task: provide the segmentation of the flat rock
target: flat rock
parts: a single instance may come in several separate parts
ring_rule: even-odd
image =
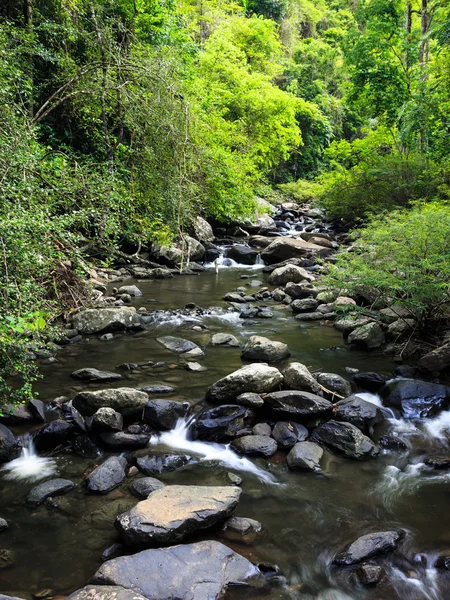
[[[169,394],[174,392],[175,390],[173,387],[164,385],[153,385],[149,386],[145,386],[141,388],[138,388],[138,390],[144,392],[148,394]]]
[[[94,368],[83,368],[72,372],[71,376],[77,379],[88,382],[101,382],[114,381],[122,379],[121,375],[117,373],[98,370]]]
[[[88,585],[76,591],[69,595],[65,600],[146,600],[144,596],[133,590],[127,589],[123,587],[114,585]]]
[[[386,554],[392,552],[397,548],[398,544],[404,535],[402,531],[385,531],[383,532],[369,533],[357,539],[343,552],[337,555],[334,560],[334,564],[345,565],[353,565],[373,557]]]
[[[138,457],[136,462],[138,467],[144,474],[148,475],[159,474],[179,470],[191,462],[191,457],[181,454],[152,454],[154,455],[149,455]]]
[[[279,370],[264,364],[258,363],[254,363],[245,366],[224,377],[212,385],[208,390],[206,395],[209,400],[219,403],[225,403],[233,400],[242,393],[252,392],[257,393],[267,393],[279,387],[283,380],[283,378]]]
[[[34,508],[42,504],[49,497],[57,495],[66,494],[77,486],[70,480],[56,478],[39,484],[31,489],[26,498],[25,503],[29,506]]]
[[[212,336],[211,344],[216,346],[220,346],[239,347],[241,345],[235,336],[231,334],[225,333],[217,333]]]
[[[312,416],[321,415],[331,410],[333,406],[331,402],[321,397],[311,393],[299,390],[284,390],[282,391],[269,393],[264,396],[265,407],[273,412],[299,416]]]
[[[302,258],[308,256],[317,256],[324,257],[329,255],[331,251],[322,247],[305,241],[301,239],[284,237],[281,237],[276,239],[268,246],[262,250],[261,255],[266,264],[272,264],[293,258]]]
[[[158,489],[165,487],[164,483],[157,479],[152,477],[144,477],[135,481],[134,481],[130,487],[130,489],[134,495],[140,499],[147,499],[150,494]]]
[[[149,600],[219,600],[231,586],[262,585],[263,579],[259,570],[246,559],[217,541],[203,541],[192,544],[181,545],[163,549],[150,549],[128,556],[119,557],[103,564],[92,579],[93,583],[107,585],[120,585],[143,595]]]
[[[175,485],[165,487],[153,492],[148,499],[140,502],[132,509],[118,516],[116,520],[116,526],[123,540],[127,544],[149,543],[156,544],[169,544],[183,540],[190,534],[199,530],[211,527],[232,514],[238,503],[241,492],[240,488],[229,486],[183,486]]]
[[[88,492],[105,494],[122,484],[126,476],[126,472],[127,462],[125,458],[120,456],[111,456],[86,477],[86,484]]]
[[[313,442],[306,441],[302,442],[296,443],[287,456],[286,461],[290,470],[307,470],[316,472],[321,470],[320,463],[323,456],[323,449],[317,444]]]
[[[118,331],[122,331],[128,329],[141,329],[142,325],[139,317],[134,307],[110,307],[98,309],[86,309],[76,314],[72,319],[73,326],[80,334],[87,335],[97,333],[105,333]]]
[[[94,391],[84,391],[77,394],[73,399],[72,404],[80,413],[86,416],[92,416],[99,408],[106,407],[112,408],[124,416],[139,416],[148,401],[148,395],[144,392],[131,388],[124,387],[120,388]]]
[[[191,341],[185,339],[172,336],[163,336],[156,338],[156,341],[167,349],[180,354],[196,349],[198,345]]]
[[[370,438],[364,435],[354,424],[334,421],[330,421],[316,428],[311,436],[311,440],[328,446],[349,458],[356,459],[362,459],[379,455],[379,449]]]
[[[246,436],[240,437],[233,441],[231,445],[237,452],[241,454],[254,455],[266,457],[272,456],[277,450],[277,442],[266,435],[250,435]]]

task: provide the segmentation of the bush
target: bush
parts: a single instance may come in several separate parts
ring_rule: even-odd
[[[428,326],[442,318],[450,316],[450,205],[436,202],[417,204],[410,210],[396,210],[386,216],[372,219],[365,228],[355,232],[356,241],[353,251],[339,254],[336,265],[331,266],[327,283],[342,290],[355,291],[362,285],[377,289],[382,299],[401,303],[415,314],[421,326]]]

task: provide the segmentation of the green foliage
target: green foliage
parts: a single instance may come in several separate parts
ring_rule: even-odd
[[[449,315],[450,292],[450,205],[434,202],[426,204],[416,204],[411,210],[396,210],[382,217],[373,218],[366,227],[355,232],[355,246],[352,252],[339,253],[336,265],[331,266],[327,283],[340,289],[355,291],[362,285],[377,289],[381,298],[397,301],[415,313],[421,324],[428,325],[432,322],[437,323],[441,317]]]

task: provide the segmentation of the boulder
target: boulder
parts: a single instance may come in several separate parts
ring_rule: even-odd
[[[120,450],[123,449],[136,449],[145,448],[149,443],[150,439],[150,435],[146,434],[134,434],[121,431],[116,432],[104,432],[99,434],[99,437],[103,444],[112,449]]]
[[[126,544],[150,543],[157,545],[165,545],[183,540],[194,532],[211,527],[231,515],[238,503],[241,492],[240,488],[229,486],[190,486],[174,485],[155,490],[147,499],[140,502],[132,509],[118,516],[115,523],[121,537]]]
[[[180,354],[185,353],[199,347],[198,345],[191,341],[176,337],[172,336],[164,336],[156,338],[156,341],[167,349]]]
[[[137,416],[141,414],[142,410],[148,402],[148,395],[144,392],[129,388],[124,387],[120,388],[92,391],[84,391],[77,394],[73,399],[72,404],[82,415],[90,416],[94,415],[99,408],[106,407],[112,408],[124,416]]]
[[[263,585],[263,578],[258,569],[247,560],[219,542],[213,541],[202,541],[192,544],[185,544],[163,549],[150,549],[128,556],[124,556],[108,561],[101,566],[91,580],[94,584],[111,585],[119,585],[144,595],[149,600],[220,600],[231,586]]]
[[[187,260],[201,262],[205,255],[205,247],[198,241],[187,235],[183,235],[182,239],[177,241],[170,246],[166,246],[158,244],[152,244],[150,251],[152,258],[158,263],[166,265],[170,267],[178,267],[183,261],[186,265]]]
[[[228,292],[223,296],[223,300],[227,302],[242,304],[247,303],[247,301],[245,297],[238,292]]]
[[[370,533],[360,537],[348,546],[346,550],[338,554],[334,559],[334,563],[340,565],[351,565],[356,564],[373,557],[383,555],[394,551],[397,547],[404,535],[402,531],[385,531],[383,532]]]
[[[47,498],[68,493],[76,487],[72,481],[58,478],[46,481],[32,488],[26,498],[25,503],[30,507],[34,508],[44,503]]]
[[[400,319],[409,319],[413,317],[413,315],[410,310],[400,305],[393,305],[387,308],[382,308],[379,312],[381,319],[384,323],[390,324]]]
[[[272,433],[273,438],[275,439],[280,449],[290,449],[298,442],[304,441],[308,436],[308,430],[303,425],[292,422],[277,422],[273,428]]]
[[[119,586],[114,585],[110,586],[106,585],[87,585],[69,595],[65,600],[146,600],[145,596],[141,595],[136,591]]]
[[[146,499],[152,493],[158,489],[165,487],[165,484],[157,479],[152,477],[144,477],[135,481],[134,481],[130,487],[131,492],[140,499]]]
[[[383,567],[375,564],[365,563],[360,566],[357,572],[357,578],[359,582],[363,585],[367,587],[377,585],[381,580],[385,574]]]
[[[236,337],[231,334],[223,333],[217,333],[212,336],[211,344],[217,346],[223,346],[236,347],[240,347],[240,344]]]
[[[138,279],[167,279],[173,277],[173,273],[167,268],[157,267],[153,268],[149,268],[137,266],[130,269],[134,277]]]
[[[317,296],[317,292],[312,286],[309,282],[304,281],[299,283],[288,282],[285,287],[285,293],[289,295],[293,299],[299,299]]]
[[[342,454],[348,458],[357,459],[362,459],[379,455],[379,449],[372,440],[363,434],[354,424],[334,421],[330,421],[317,427],[311,436],[311,440],[325,445]]]
[[[250,392],[248,393],[244,393],[237,396],[235,400],[238,405],[247,407],[252,408],[260,408],[264,405],[264,401],[261,396],[255,393]]]
[[[353,379],[356,384],[362,389],[372,393],[376,393],[384,386],[388,379],[386,376],[373,372],[364,372],[353,375]]]
[[[152,455],[146,455],[137,458],[136,462],[139,469],[146,475],[152,475],[175,471],[180,469],[190,463],[192,459],[188,456],[181,454],[154,454]]]
[[[187,362],[184,366],[184,367],[187,371],[194,372],[202,372],[207,370],[207,367],[204,366],[197,362]]]
[[[382,421],[383,417],[382,413],[379,407],[356,396],[350,396],[336,403],[335,408],[334,416],[337,421],[352,423],[362,431],[366,433],[371,433],[374,425]]]
[[[153,385],[151,386],[145,386],[141,388],[138,388],[138,390],[144,392],[148,394],[169,394],[175,391],[174,387],[163,385]]]
[[[257,423],[252,429],[252,434],[255,435],[269,436],[269,438],[272,434],[272,430],[271,426],[267,423],[262,422],[264,423]]]
[[[75,430],[75,428],[73,424],[61,419],[57,419],[49,423],[38,431],[34,438],[34,443],[37,450],[52,450],[58,446],[67,444],[71,438]]]
[[[307,441],[303,441],[295,444],[288,454],[286,459],[289,469],[294,470],[308,470],[317,472],[321,470],[320,463],[323,456],[323,449],[316,443]]]
[[[450,403],[450,387],[435,383],[411,379],[404,380],[393,380],[380,389],[379,393],[385,403],[400,409],[403,416],[407,418],[427,418],[435,415],[443,409],[448,407]]]
[[[244,244],[237,244],[228,249],[226,253],[226,257],[231,259],[241,264],[251,265],[255,264],[259,254],[257,251]]]
[[[32,423],[36,420],[33,413],[28,406],[21,404],[16,405],[10,405],[2,406],[0,417],[0,423],[7,426],[15,426],[26,425]]]
[[[296,314],[295,319],[301,321],[317,321],[321,320],[332,319],[335,317],[335,313],[325,313],[318,311],[314,312],[310,312],[300,313]]]
[[[357,346],[361,346],[367,349],[372,349],[377,348],[384,344],[385,340],[384,332],[378,324],[374,322],[371,322],[367,324],[352,330],[347,339],[348,344],[353,344]]]
[[[135,285],[124,285],[126,286],[122,286],[118,289],[118,293],[119,295],[123,294],[126,294],[132,297],[138,297],[142,296],[142,291]]]
[[[77,379],[88,382],[103,382],[114,381],[122,379],[122,377],[120,374],[111,372],[103,371],[98,370],[94,368],[83,368],[72,372],[71,376]]]
[[[300,298],[295,300],[289,305],[294,313],[307,313],[313,311],[318,307],[318,303],[316,299],[312,297],[308,297],[304,298]]]
[[[388,325],[387,331],[387,337],[395,342],[401,340],[410,335],[413,330],[417,324],[414,319],[399,319]]]
[[[302,417],[319,416],[331,411],[333,404],[327,400],[321,397],[311,393],[299,390],[285,390],[271,393],[264,396],[264,403],[266,408],[276,413],[280,413],[292,416]]]
[[[92,419],[92,429],[98,431],[121,431],[123,427],[123,418],[121,414],[113,409],[109,407],[102,407],[96,411]]]
[[[266,435],[248,435],[235,439],[231,444],[234,450],[241,454],[254,455],[266,457],[272,456],[277,450],[277,442]]]
[[[214,240],[214,235],[213,230],[210,224],[206,220],[199,216],[197,216],[193,223],[194,237],[202,243],[211,242]]]
[[[281,385],[283,378],[279,370],[264,364],[256,363],[245,366],[224,377],[212,385],[208,390],[206,395],[207,399],[214,402],[223,403],[234,400],[239,395],[246,392],[265,393],[272,391]]]
[[[433,373],[439,373],[449,368],[450,368],[450,343],[447,343],[424,355],[418,362],[418,367],[421,371]]]
[[[284,383],[283,387],[290,390],[298,390],[310,392],[315,394],[320,391],[320,387],[317,382],[308,369],[304,364],[297,362],[292,362],[282,372],[284,379]]]
[[[279,285],[283,286],[291,282],[296,284],[303,281],[310,282],[314,281],[314,276],[307,270],[299,266],[291,264],[289,264],[273,270],[269,277],[269,283],[273,285]]]
[[[21,451],[21,446],[19,442],[13,434],[7,427],[0,423],[0,463],[8,462],[16,458],[20,455]]]
[[[253,413],[248,408],[237,405],[222,405],[211,409],[207,409],[201,412],[196,418],[192,429],[195,437],[206,441],[225,442],[229,441],[235,437],[242,430],[253,424],[254,418]]]
[[[270,245],[263,249],[261,255],[265,263],[272,264],[293,258],[301,258],[309,256],[318,257],[325,257],[329,255],[331,251],[318,245],[312,244],[301,239],[285,237],[281,237],[274,240]]]
[[[344,378],[336,374],[332,373],[319,373],[317,376],[317,380],[319,384],[331,392],[330,396],[334,397],[334,393],[346,397],[351,395],[352,391],[351,384]]]
[[[122,484],[126,476],[126,472],[127,462],[125,458],[120,456],[111,456],[86,477],[86,484],[88,492],[95,493],[105,494]]]
[[[250,518],[237,517],[233,516],[226,520],[219,532],[221,537],[231,541],[241,542],[247,544],[253,544],[257,539],[262,530],[262,526],[260,522]]]
[[[370,318],[366,317],[353,317],[349,316],[336,320],[334,323],[334,327],[339,331],[345,335],[349,334],[355,330],[362,327],[374,322]]]
[[[72,325],[81,334],[87,335],[97,333],[103,333],[121,331],[128,329],[134,330],[143,328],[140,319],[134,307],[109,307],[98,309],[86,309],[76,314],[72,319]]]
[[[173,429],[179,419],[184,419],[190,408],[190,403],[163,399],[156,399],[148,401],[144,409],[144,413],[143,418],[145,422],[158,431],[169,430]]]
[[[244,346],[241,356],[244,360],[267,362],[270,363],[282,361],[290,355],[290,352],[287,344],[277,341],[273,341],[265,337],[259,336],[251,336]]]

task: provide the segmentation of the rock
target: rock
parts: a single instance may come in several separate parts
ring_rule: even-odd
[[[421,371],[435,373],[439,373],[449,368],[450,366],[450,343],[448,343],[439,347],[423,356],[418,363],[418,367]]]
[[[109,547],[104,550],[102,554],[101,558],[103,562],[122,555],[126,553],[126,547],[122,544],[116,542]]]
[[[1,518],[0,519],[0,531],[2,531],[8,528],[9,526],[8,522],[5,519]]]
[[[270,437],[272,433],[272,429],[270,425],[267,423],[257,423],[252,429],[252,434],[255,435],[269,436]]]
[[[251,408],[261,408],[264,404],[264,400],[258,394],[249,392],[249,393],[240,394],[235,400],[237,404],[243,406]]]
[[[128,556],[119,557],[103,564],[91,579],[94,583],[106,585],[119,585],[141,593],[149,600],[218,600],[223,597],[229,587],[251,585],[262,585],[263,578],[259,570],[247,560],[217,541],[203,541],[192,544],[185,544],[164,549],[150,549]]]
[[[150,435],[146,434],[134,434],[121,431],[117,432],[105,432],[98,434],[103,444],[112,449],[136,449],[145,448],[148,444],[150,440]]]
[[[265,435],[248,435],[235,439],[231,444],[234,450],[241,454],[254,455],[269,457],[273,455],[277,450],[277,444],[275,440]]]
[[[167,279],[173,277],[173,273],[169,269],[160,267],[150,268],[136,266],[131,269],[131,272],[134,277],[138,279]]]
[[[357,318],[349,316],[336,320],[333,326],[339,331],[346,335],[357,329],[367,325],[374,322],[370,318],[366,317],[357,317]]]
[[[301,239],[286,237],[281,237],[274,240],[270,245],[263,249],[261,256],[266,264],[273,264],[287,259],[296,258],[302,258],[308,256],[321,257],[325,257],[329,255],[331,251],[318,245],[312,244]]]
[[[297,299],[293,301],[290,305],[291,308],[294,313],[307,313],[316,309],[318,305],[318,303],[316,299],[312,297],[307,297],[305,298]]]
[[[252,412],[248,409],[244,407],[236,405],[222,405],[211,409],[207,409],[201,412],[196,418],[193,427],[194,437],[207,441],[226,442],[236,437],[237,433],[249,426],[254,422],[254,417]]]
[[[142,296],[142,291],[135,285],[128,285],[124,286],[121,286],[118,290],[118,294],[126,294],[132,297],[138,297]]]
[[[374,425],[382,421],[383,417],[382,413],[378,406],[370,402],[364,400],[356,396],[350,396],[336,403],[335,408],[334,416],[337,421],[347,422],[351,423],[366,433],[371,433]]]
[[[286,367],[282,373],[284,378],[284,388],[291,390],[298,390],[310,392],[315,394],[320,391],[320,387],[315,379],[305,365],[297,362],[293,362]]]
[[[395,342],[399,340],[403,339],[410,334],[417,324],[414,319],[398,319],[398,320],[390,324],[387,329],[387,336]]]
[[[269,283],[273,285],[279,285],[283,286],[291,282],[296,284],[305,281],[310,282],[314,281],[314,276],[307,270],[299,266],[290,264],[276,268],[273,270],[269,277]]]
[[[118,516],[115,523],[121,537],[126,544],[150,543],[160,545],[170,544],[183,540],[192,533],[212,526],[231,515],[238,503],[241,491],[239,488],[230,486],[186,486],[174,485],[162,488],[153,492],[148,499],[140,502],[132,509]]]
[[[211,344],[216,346],[220,346],[224,345],[232,347],[240,347],[240,344],[236,337],[230,334],[224,333],[217,333],[212,336]]]
[[[210,224],[206,220],[199,216],[197,216],[193,223],[194,236],[201,242],[205,243],[206,242],[212,242],[215,236],[214,235],[213,230]]]
[[[37,399],[31,399],[28,404],[28,407],[35,420],[41,422],[46,422],[45,409],[45,405],[41,400]]]
[[[388,308],[382,308],[379,312],[381,318],[384,323],[390,324],[400,319],[407,319],[413,316],[410,310],[400,305],[394,305]]]
[[[407,418],[425,418],[433,416],[437,414],[443,409],[448,407],[450,403],[450,387],[439,384],[417,380],[409,379],[411,380],[393,380],[380,389],[379,393],[385,403],[395,407],[401,409],[402,415]]]
[[[335,317],[335,313],[324,313],[318,311],[314,312],[310,312],[300,313],[296,314],[295,319],[302,321],[317,321],[322,320],[331,319]]]
[[[298,442],[304,441],[308,436],[308,430],[302,425],[291,422],[277,422],[274,427],[272,433],[273,438],[276,440],[279,448],[284,449],[290,449]]]
[[[302,417],[323,415],[331,410],[333,406],[331,402],[317,395],[299,390],[284,390],[286,391],[273,392],[264,396],[265,407],[273,412]]]
[[[106,460],[86,477],[86,484],[88,492],[105,494],[122,484],[126,476],[126,472],[127,462],[125,458],[120,456],[111,456]]]
[[[123,418],[121,414],[113,409],[109,407],[102,407],[95,412],[92,419],[92,429],[98,431],[121,431],[123,427]]]
[[[353,376],[353,379],[356,384],[364,390],[373,393],[377,393],[382,386],[386,383],[388,379],[386,376],[373,372],[365,372],[363,373],[358,373]]]
[[[207,370],[207,367],[204,366],[197,362],[187,362],[185,365],[185,369],[191,372],[202,372]]]
[[[285,293],[289,295],[293,300],[298,299],[312,297],[316,296],[317,292],[312,286],[309,282],[304,281],[299,283],[289,282],[285,285]]]
[[[34,438],[34,443],[37,450],[51,450],[57,447],[57,446],[67,444],[75,430],[74,425],[63,420],[58,419],[49,423],[37,432]]]
[[[111,372],[103,371],[98,370],[94,368],[83,368],[75,371],[70,375],[74,378],[89,382],[101,382],[114,381],[122,379],[122,377],[120,374]]]
[[[159,474],[167,472],[172,472],[180,469],[187,465],[192,459],[186,455],[178,454],[155,454],[153,455],[149,455],[138,457],[136,461],[138,467],[144,474],[149,475]]]
[[[231,259],[241,264],[254,265],[259,255],[257,251],[243,244],[238,244],[233,246],[226,252],[226,257]]]
[[[350,333],[347,339],[348,344],[352,344],[364,347],[367,349],[372,349],[377,348],[384,344],[385,340],[385,336],[382,330],[378,324],[374,322],[372,322],[355,329]]]
[[[77,394],[72,401],[74,407],[83,415],[92,416],[99,408],[106,407],[112,408],[120,413],[124,416],[137,416],[141,414],[142,410],[148,401],[148,395],[144,392],[139,391],[132,388],[121,387],[121,388],[110,389],[95,391],[84,391]]]
[[[13,596],[5,595],[1,593],[0,594],[0,600],[24,600],[24,599]],[[1,562],[1,558],[0,561],[0,568],[2,568]]]
[[[240,486],[242,483],[242,478],[235,474],[236,473],[228,472],[227,475],[227,479],[232,483],[230,484]]]
[[[173,429],[179,419],[183,419],[188,413],[190,406],[188,402],[181,402],[162,399],[149,400],[144,409],[144,413],[143,418],[145,422],[158,431],[169,430]]]
[[[198,347],[197,347],[184,353],[184,355],[185,357],[196,358],[204,356],[206,354]]]
[[[191,341],[176,337],[172,336],[165,336],[156,338],[156,341],[166,348],[172,351],[180,354],[185,353],[191,350],[198,348],[198,345]]]
[[[176,390],[172,387],[163,385],[154,385],[152,386],[145,386],[141,388],[138,388],[139,390],[148,394],[164,394],[168,393],[169,394],[174,392]]]
[[[25,501],[28,506],[34,508],[44,503],[47,498],[58,495],[66,494],[76,487],[72,481],[65,479],[61,479],[60,478],[46,481],[32,488],[28,494]]]
[[[364,586],[373,586],[378,584],[384,576],[385,572],[381,566],[373,564],[365,563],[360,566],[357,572],[357,577],[359,582]]]
[[[0,425],[0,463],[8,462],[16,458],[20,455],[21,451],[21,446],[17,439],[7,427],[1,424]]]
[[[353,565],[373,557],[383,555],[394,551],[398,545],[403,536],[403,532],[399,531],[385,531],[383,532],[369,533],[357,539],[344,551],[336,556],[333,562],[340,565]]]
[[[178,267],[182,262],[186,263],[187,259],[196,262],[196,261],[201,262],[205,255],[205,247],[198,241],[187,235],[183,235],[182,238],[178,240],[170,246],[166,246],[158,244],[152,244],[151,249],[151,257],[158,263],[164,264],[170,267]]]
[[[288,454],[286,459],[289,469],[294,470],[300,470],[321,471],[320,462],[323,456],[323,449],[316,443],[307,441],[303,441],[295,444]]]
[[[245,345],[241,355],[242,359],[246,360],[266,362],[272,363],[281,361],[289,356],[290,352],[287,344],[277,341],[273,341],[265,337],[259,336],[251,336]]]
[[[133,482],[133,483],[130,487],[131,492],[140,499],[146,499],[150,494],[158,489],[165,487],[165,484],[157,479],[152,477],[144,477]]]
[[[141,329],[142,327],[139,317],[134,307],[110,307],[98,309],[86,309],[76,314],[72,319],[73,326],[80,334],[87,335],[97,333],[105,333],[118,331],[122,331],[128,329]]]
[[[81,456],[85,458],[95,458],[100,457],[102,453],[100,449],[97,445],[89,436],[85,435],[78,435],[73,438],[72,444],[72,450],[76,455]]]
[[[312,434],[311,440],[328,446],[340,453],[344,454],[347,458],[360,459],[377,456],[379,453],[379,449],[372,440],[363,434],[354,424],[334,421],[330,421],[317,427]]]
[[[239,293],[237,292],[228,292],[223,296],[223,300],[227,302],[242,304],[248,303],[247,302],[246,298]]]
[[[23,404],[16,405],[10,405],[2,406],[0,417],[0,423],[7,426],[15,426],[26,425],[34,422],[35,420],[34,414],[32,412],[29,407]]]
[[[246,544],[253,544],[257,539],[262,530],[262,526],[260,522],[250,518],[236,517],[233,516],[227,519],[220,530],[220,536],[231,541],[242,542]]]
[[[65,600],[147,600],[144,596],[133,590],[127,589],[123,587],[114,585],[109,586],[107,585],[88,585],[76,591],[69,595]]]
[[[446,470],[450,469],[450,456],[431,456],[426,459],[425,462],[426,465],[436,470]]]
[[[436,560],[434,566],[436,569],[443,570],[450,570],[450,551],[445,551],[440,553],[440,554]],[[0,600],[1,600],[1,596],[0,595]]]
[[[238,396],[243,393],[251,392],[258,393],[264,393],[269,392],[277,388],[283,382],[283,377],[278,369],[259,363],[254,363],[243,367],[226,376],[215,383],[208,389],[206,396],[210,401],[223,403],[234,400]]]
[[[335,398],[333,392],[345,397],[350,396],[352,392],[351,384],[347,380],[340,376],[336,374],[330,373],[319,373],[317,376],[317,382],[332,393],[328,395]]]
[[[0,549],[0,569],[4,569],[13,566],[16,562],[16,554],[14,551],[7,549]],[[1,593],[0,595],[0,600],[1,600]]]
[[[357,306],[355,300],[349,297],[343,296],[338,296],[333,302],[332,304],[334,308],[344,308],[348,309],[348,307],[353,307]]]

